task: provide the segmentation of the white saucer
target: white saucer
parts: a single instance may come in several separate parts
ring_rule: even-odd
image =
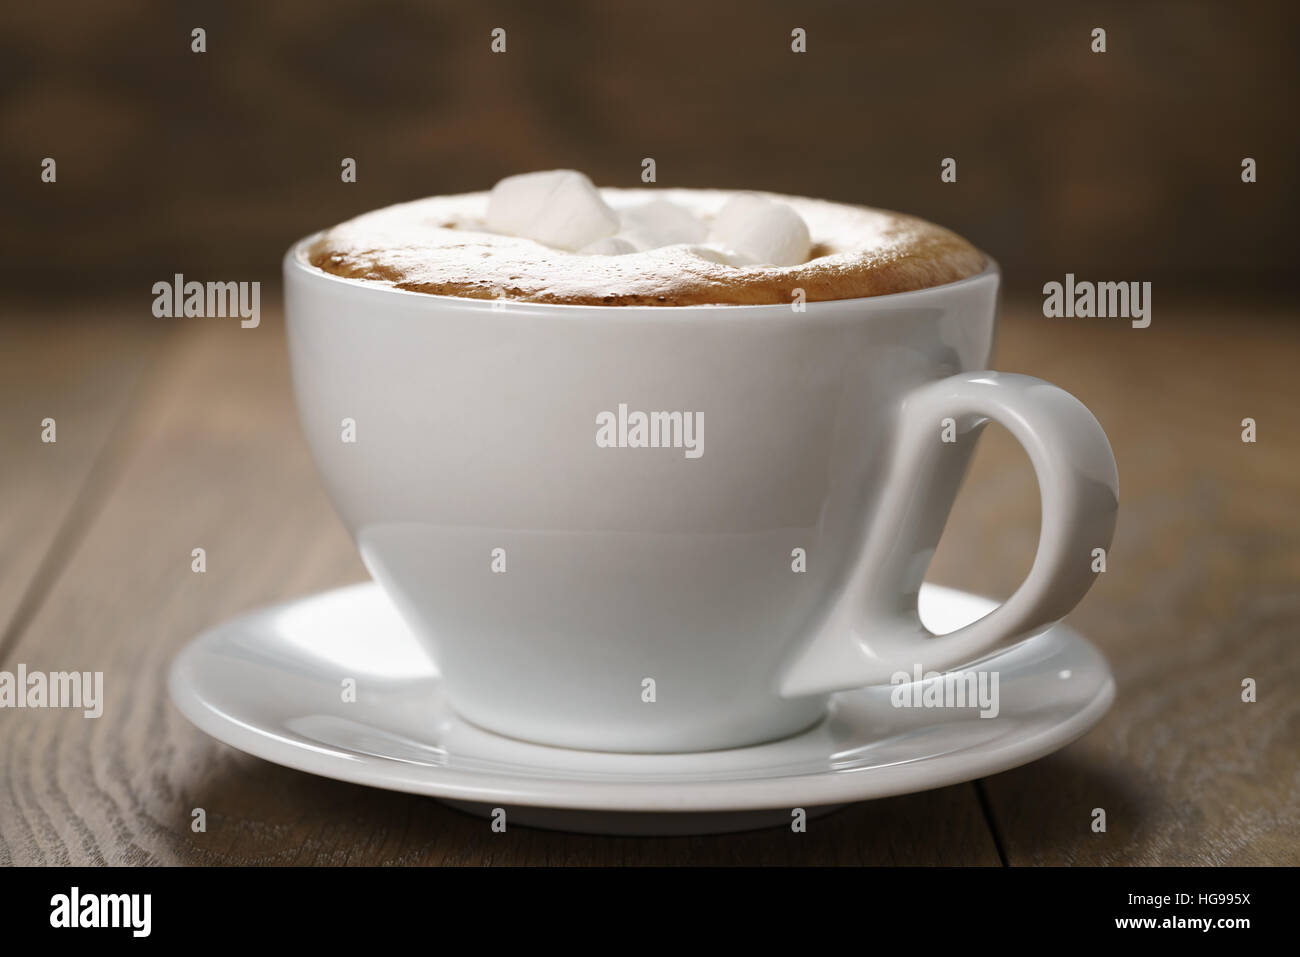
[[[441,693],[439,674],[377,585],[367,582],[249,613],[201,634],[182,650],[172,665],[168,686],[175,705],[200,729],[235,748],[281,765],[343,781],[433,796],[475,814],[505,807],[508,823],[599,833],[684,833],[717,832],[788,823],[796,806],[813,815],[842,804],[945,786],[1010,769],[1057,750],[1094,726],[1113,701],[1114,683],[1104,657],[1076,632],[1062,624],[970,667],[999,673],[1000,712],[983,719],[976,708],[895,708],[888,685],[836,694],[828,717],[806,733],[762,745],[723,751],[676,754],[620,754],[552,748],[503,737],[468,724],[450,711]],[[936,633],[951,630],[985,614],[995,602],[938,586],[925,585],[920,595],[922,619]],[[356,679],[356,702],[342,701],[342,680]]]

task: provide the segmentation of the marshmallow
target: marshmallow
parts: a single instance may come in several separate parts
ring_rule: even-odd
[[[755,264],[753,259],[716,246],[699,244],[687,247],[688,251],[699,257],[714,263],[736,267]]]
[[[638,251],[637,247],[631,242],[621,236],[615,236],[601,239],[589,244],[577,251],[582,255],[623,255]]]
[[[579,252],[583,254],[620,255],[673,245],[696,243],[703,240],[707,231],[704,223],[687,209],[664,200],[654,201],[620,211],[620,230],[615,236],[602,239],[583,247]]]
[[[555,170],[522,174],[505,178],[496,184],[489,196],[485,223],[491,231],[524,237],[552,247],[575,251],[617,233],[619,226],[618,216],[604,201],[588,177],[573,170]]]
[[[736,254],[735,258],[759,265],[792,266],[806,262],[811,251],[811,242],[807,225],[791,206],[751,194],[740,194],[729,200],[716,215],[708,236],[709,243]]]
[[[648,203],[622,210],[620,217],[620,234],[640,250],[672,245],[697,243],[703,241],[707,232],[706,226],[687,209],[662,199],[657,199]]]

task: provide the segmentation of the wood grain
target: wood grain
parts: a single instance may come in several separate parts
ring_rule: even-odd
[[[16,304],[5,310],[0,355],[0,504],[0,661],[50,581],[57,576],[66,548],[75,542],[83,524],[100,503],[99,492],[115,459],[106,450],[144,370],[156,356],[165,333],[158,326],[131,320],[126,306],[112,306],[95,312],[41,309]],[[43,442],[44,419],[54,419],[54,442]]]
[[[8,711],[0,722],[0,863],[208,864],[847,863],[998,864],[998,854],[972,784],[855,806],[811,823],[805,836],[778,830],[720,837],[660,839],[599,838],[515,828],[493,835],[486,822],[446,808],[433,800],[330,781],[262,762],[217,743],[189,725],[167,701],[163,682],[172,655],[199,630],[251,607],[366,577],[321,488],[298,431],[289,391],[282,327],[277,317],[265,316],[256,331],[213,320],[187,324],[176,333],[126,426],[130,439],[103,508],[94,518],[4,665],[105,671],[106,711],[97,721],[59,711]],[[207,811],[207,832],[192,833],[189,814],[197,806]],[[192,573],[190,550],[207,548],[207,573]]]

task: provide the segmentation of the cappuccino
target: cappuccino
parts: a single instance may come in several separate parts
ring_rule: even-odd
[[[941,285],[973,276],[985,268],[984,258],[971,244],[945,228],[900,213],[780,194],[694,189],[598,189],[581,173],[561,170],[526,174],[503,179],[492,191],[426,198],[374,211],[327,230],[303,251],[307,264],[336,276],[421,293],[483,299],[578,305],[639,305],[646,306],[742,305],[823,301],[885,295]]]
[[[508,178],[488,193],[433,198],[377,211],[295,244],[284,259],[287,335],[300,422],[330,493],[370,573],[391,597],[440,674],[436,695],[467,721],[491,732],[557,747],[636,753],[703,751],[767,742],[811,728],[827,714],[833,692],[951,670],[1041,631],[1070,610],[1097,579],[1091,556],[1110,545],[1117,507],[1115,462],[1099,423],[1076,398],[1036,378],[990,370],[999,280],[997,265],[947,230],[898,214],[789,196],[697,190],[599,190],[580,174],[562,171]],[[938,636],[920,619],[917,596],[983,425],[999,422],[1028,450],[1042,487],[1041,547],[1021,588],[985,618]],[[979,703],[992,716],[999,691],[935,682],[945,704]]]

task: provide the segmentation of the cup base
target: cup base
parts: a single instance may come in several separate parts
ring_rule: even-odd
[[[518,722],[473,708],[466,708],[449,696],[448,704],[458,717],[486,732],[525,743],[587,752],[642,754],[677,754],[729,750],[766,744],[805,733],[819,725],[827,716],[828,697],[819,696],[782,702],[784,706],[768,714],[739,719],[726,723],[674,724],[669,727],[648,725],[632,728],[624,724],[605,724],[594,718],[589,724],[575,727],[540,720],[524,728]]]
[[[556,831],[608,836],[661,837],[733,833],[774,828],[790,828],[791,810],[784,808],[722,812],[615,812],[506,805],[505,809],[510,825]],[[441,798],[440,802],[454,809],[479,818],[494,819],[501,804],[461,801]],[[805,808],[808,821],[822,817],[843,808],[843,803]]]

